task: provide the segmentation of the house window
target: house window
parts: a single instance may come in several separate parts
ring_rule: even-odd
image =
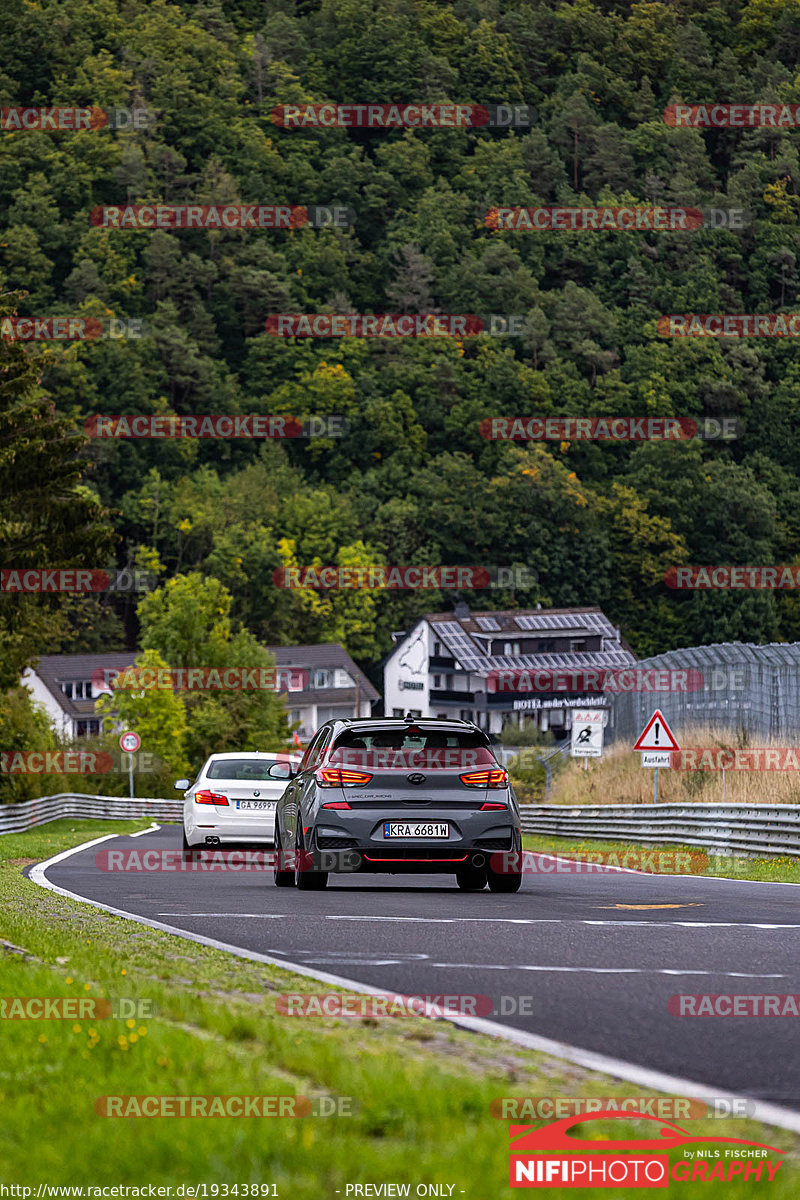
[[[92,699],[92,684],[91,679],[88,680],[83,680],[65,681],[60,684],[60,689],[65,696],[71,699]]]
[[[393,708],[392,713],[393,718],[402,718],[404,715],[404,710],[401,708]]]
[[[506,655],[519,655],[520,651],[520,646],[519,642],[505,642],[503,653]]]
[[[573,652],[579,652],[587,650],[587,644],[585,640],[570,640],[570,650]]]
[[[332,687],[332,671],[325,669],[317,669],[312,672],[311,677],[311,686],[315,689],[324,689]]]
[[[100,725],[99,720],[91,719],[84,719],[76,721],[76,737],[86,737],[99,735],[100,730]]]
[[[276,668],[276,673],[278,684],[278,690],[284,692],[295,692],[304,690],[304,672],[301,668],[286,666],[281,666]]]
[[[442,650],[441,643],[438,641],[434,641],[433,646],[433,656],[441,656]]]
[[[433,684],[434,688],[440,688],[442,684],[442,675],[434,675],[433,680]]]

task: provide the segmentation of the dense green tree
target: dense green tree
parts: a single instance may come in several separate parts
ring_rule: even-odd
[[[800,158],[793,128],[675,128],[663,116],[667,104],[756,101],[799,103],[797,4],[766,0],[672,6],[658,1],[504,4],[334,0],[311,3],[77,0],[67,13],[62,0],[9,0],[0,16],[0,85],[4,103],[147,107],[152,117],[142,128],[4,132],[0,141],[0,288],[20,288],[19,313],[143,320],[145,337],[49,344],[36,353],[0,339],[0,472],[4,561],[10,565],[98,565],[150,561],[164,585],[136,614],[120,599],[3,598],[0,622],[3,685],[11,687],[33,653],[143,645],[175,665],[184,654],[259,656],[265,644],[334,638],[374,669],[396,630],[454,595],[293,593],[275,586],[273,574],[285,561],[528,564],[539,580],[528,592],[475,594],[480,605],[602,602],[640,653],[705,639],[797,637],[800,624],[791,597],[678,595],[659,582],[668,561],[758,563],[797,557],[799,383],[794,339],[668,338],[658,330],[664,313],[791,311],[800,295]],[[735,440],[645,446],[568,441],[529,446],[483,437],[487,419],[531,415],[736,417],[741,427]],[[529,104],[536,114],[521,128],[283,128],[270,117],[274,105],[324,102]],[[345,419],[342,436],[285,439],[80,439],[75,433],[89,416],[123,414],[278,414]],[[268,314],[395,312],[519,316],[520,334],[403,340],[282,338],[264,332]],[[97,206],[156,203],[348,206],[353,224],[323,229],[112,229],[90,222]],[[501,208],[595,203],[744,209],[742,225],[679,232],[499,229],[486,214]],[[192,699],[193,756],[217,739],[278,737],[275,709],[248,708],[248,697]],[[213,593],[224,613],[202,607]]]
[[[173,577],[166,585],[144,597],[139,605],[142,645],[175,670],[194,668],[203,672],[219,672],[222,686],[217,686],[213,674],[201,676],[202,688],[187,687],[182,696],[187,722],[181,738],[190,761],[198,767],[209,753],[233,749],[284,749],[289,739],[284,693],[279,692],[274,659],[247,629],[234,630],[230,616],[232,605],[231,593],[216,579],[192,573]],[[247,672],[260,686],[246,685],[244,675],[235,672]],[[180,723],[181,713],[176,707],[172,723]]]
[[[58,415],[38,384],[37,369],[41,369],[41,357],[30,353],[17,342],[0,339],[0,551],[3,571],[77,567],[102,569],[109,565],[114,538],[106,514],[95,493],[82,481],[87,463],[84,453],[86,441],[68,419]],[[19,585],[7,578],[0,599],[0,686],[13,687],[24,668],[40,654],[57,648],[60,636],[66,631],[67,593],[32,594],[12,590]],[[6,297],[0,307],[0,321],[12,319],[14,310]]]

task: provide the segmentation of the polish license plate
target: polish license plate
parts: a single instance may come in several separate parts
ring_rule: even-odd
[[[384,822],[384,839],[447,839],[449,835],[449,824],[440,822],[436,823],[406,822]]]
[[[256,800],[238,800],[236,804],[237,809],[260,810],[264,811],[275,810],[276,802]]]

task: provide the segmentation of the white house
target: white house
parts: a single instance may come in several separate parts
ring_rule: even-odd
[[[453,717],[471,721],[488,732],[497,733],[510,721],[520,724],[531,722],[544,731],[551,729],[560,738],[571,728],[571,710],[580,707],[606,707],[606,697],[580,689],[538,690],[495,690],[490,678],[495,672],[538,671],[546,679],[548,672],[584,673],[593,670],[616,670],[632,666],[637,660],[620,633],[598,607],[471,612],[463,602],[450,613],[424,614],[408,632],[395,634],[395,644],[384,663],[384,700],[386,716]]]
[[[35,701],[44,707],[54,729],[70,741],[100,733],[100,722],[95,710],[95,700],[110,689],[103,685],[104,671],[122,671],[134,664],[135,652],[121,652],[100,654],[46,655],[40,658],[35,668],[27,668],[21,678],[21,684],[27,687]]]
[[[379,693],[340,644],[328,644],[269,647],[278,667],[302,668],[305,687],[291,682],[285,698],[290,722],[300,722],[298,736],[306,742],[324,721],[333,717],[369,716]],[[70,741],[100,733],[100,721],[95,711],[96,698],[111,691],[105,681],[113,674],[132,666],[138,652],[42,656],[35,667],[26,669],[20,681],[44,708],[54,729]]]

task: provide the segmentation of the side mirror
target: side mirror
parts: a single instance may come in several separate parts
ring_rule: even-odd
[[[297,774],[292,765],[287,763],[274,763],[270,765],[267,773],[270,778],[289,781]]]
[[[184,791],[188,790],[191,785],[189,780],[184,778],[176,781],[174,785],[175,790],[180,790]]]

